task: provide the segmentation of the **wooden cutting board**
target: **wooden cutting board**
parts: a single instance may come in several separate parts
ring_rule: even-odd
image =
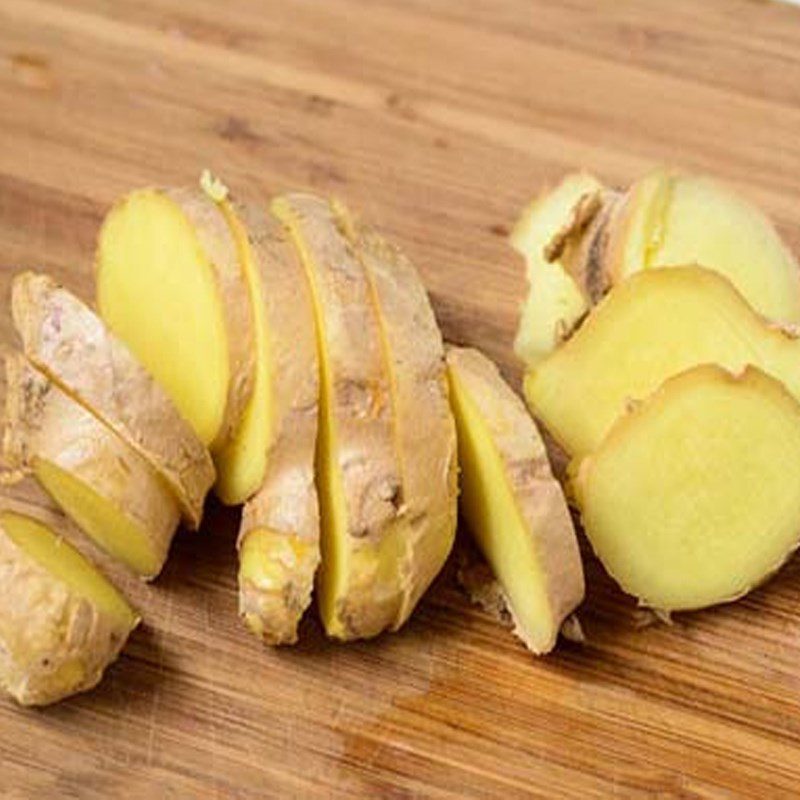
[[[0,286],[4,299],[14,269],[39,266],[90,298],[92,246],[103,212],[117,195],[141,184],[194,182],[203,166],[220,173],[240,194],[258,198],[296,186],[340,195],[399,242],[419,265],[447,338],[485,348],[516,384],[520,379],[510,346],[523,285],[522,266],[505,244],[509,226],[530,195],[571,167],[584,166],[610,182],[624,184],[658,161],[710,171],[732,182],[767,209],[800,253],[800,10],[763,2],[719,0],[529,2],[525,0],[294,0],[290,2],[195,0],[1,0],[0,9]],[[508,632],[466,602],[448,568],[402,633],[347,647],[326,642],[313,618],[296,649],[268,651],[246,633],[236,616],[234,514],[212,506],[202,533],[179,535],[166,572],[154,587],[147,621],[98,689],[48,710],[27,711],[0,700],[0,798],[242,798],[787,797],[800,797],[800,560],[789,564],[775,580],[736,605],[679,617],[672,626],[650,623],[587,556],[588,598],[580,614],[588,640],[536,661]],[[0,333],[10,342],[9,314],[4,306]]]

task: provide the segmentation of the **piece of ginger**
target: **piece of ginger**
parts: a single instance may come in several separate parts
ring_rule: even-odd
[[[461,491],[461,512],[470,530],[498,580],[515,623],[515,631],[533,653],[544,654],[554,647],[562,624],[584,598],[584,577],[577,540],[563,491],[552,474],[544,444],[522,402],[502,378],[493,363],[474,349],[449,348],[447,354],[452,402],[457,425]]]
[[[622,588],[643,604],[663,612],[697,608],[737,599],[775,572],[800,542],[800,472],[792,466],[800,462],[800,405],[780,383],[752,366],[736,377],[715,365],[700,365],[667,380],[653,395],[621,416],[597,450],[580,463],[574,484],[584,530],[600,560]]]

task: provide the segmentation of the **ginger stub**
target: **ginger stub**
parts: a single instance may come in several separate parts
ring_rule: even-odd
[[[717,366],[701,365],[669,379],[652,396],[620,418],[598,449],[580,463],[574,485],[584,529],[601,561],[620,586],[647,606],[666,612],[699,608],[739,598],[774,573],[800,542],[800,473],[789,465],[800,463],[800,405],[779,382],[752,366],[736,377]]]
[[[254,358],[252,309],[242,265],[219,199],[199,189],[141,189],[126,196],[114,206],[105,219],[99,237],[95,265],[97,300],[102,318],[162,386],[203,443],[214,451],[223,447],[233,435],[252,391]]]
[[[139,621],[138,616],[111,583],[53,529],[30,517],[4,510],[0,515],[0,685],[23,705],[42,705],[54,702],[74,693],[90,689],[98,683],[106,666],[114,660]]]
[[[597,449],[611,426],[631,402],[647,397],[672,375],[699,364],[712,363],[736,372],[750,362],[784,383],[792,394],[800,399],[800,343],[795,334],[770,325],[757,315],[727,279],[715,272],[696,267],[674,268],[640,271],[613,289],[573,336],[562,347],[527,372],[524,387],[529,408],[570,455],[580,457]]]
[[[553,476],[543,442],[522,402],[502,379],[495,365],[474,349],[449,348],[447,355],[452,400],[458,434],[462,515],[499,582],[517,634],[534,653],[543,654],[554,648],[562,624],[584,598],[584,577],[576,536],[563,491]]]

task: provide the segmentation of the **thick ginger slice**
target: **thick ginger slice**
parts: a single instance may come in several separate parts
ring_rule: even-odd
[[[199,189],[141,189],[126,196],[113,207],[104,221],[99,237],[95,265],[98,306],[102,317],[166,391],[202,442],[214,451],[224,447],[234,432],[252,391],[254,358],[252,309],[242,265],[222,208],[225,196],[211,195]]]
[[[400,613],[403,593],[399,590],[404,548],[398,537],[390,535],[403,503],[401,470],[395,449],[390,380],[377,317],[365,269],[342,234],[328,201],[308,194],[290,194],[273,199],[272,211],[286,227],[303,263],[311,289],[315,318],[320,374],[320,406],[316,469],[320,505],[322,562],[317,574],[317,598],[321,618],[328,636],[343,640],[371,637],[392,626]]]
[[[800,472],[793,467],[800,462],[800,405],[780,383],[752,366],[737,377],[714,365],[700,365],[666,381],[654,394],[618,420],[599,448],[580,463],[575,484],[584,530],[600,560],[622,588],[645,605],[664,612],[699,608],[739,598],[774,573],[800,543]]]
[[[26,272],[14,278],[12,293],[12,314],[27,358],[63,390],[84,406],[135,449],[167,483],[181,507],[182,515],[189,526],[196,529],[200,525],[205,497],[215,478],[214,466],[207,450],[186,421],[182,418],[169,397],[120,340],[116,338],[97,315],[77,298],[46,275]]]
[[[108,580],[88,561],[53,529],[30,517],[4,510],[0,515],[0,685],[23,705],[44,705],[96,686],[106,667],[115,659],[139,620],[136,613]]]
[[[630,402],[647,397],[670,376],[699,364],[714,363],[736,372],[751,363],[783,382],[791,393],[800,399],[800,342],[793,333],[771,326],[758,316],[726,278],[717,273],[697,267],[675,268],[640,271],[612,290],[577,331],[563,346],[526,373],[525,394],[530,409],[571,456],[579,457],[593,452]]]
[[[179,509],[167,487],[144,460],[118,436],[29,364],[22,355],[11,354],[6,357],[6,412],[3,452],[6,469],[32,473],[65,513],[101,547],[142,577],[152,578],[161,570],[179,520]]]
[[[314,476],[319,386],[314,314],[310,292],[303,267],[282,226],[262,211],[238,206],[235,210],[249,249],[253,269],[257,271],[259,328],[263,348],[253,397],[261,404],[246,411],[237,458],[239,475],[260,473],[258,489],[244,507],[239,537],[239,611],[249,628],[269,644],[286,644],[296,642],[298,622],[311,601],[315,575],[320,559],[318,502]],[[233,481],[233,475],[225,478],[224,458],[219,459],[222,482]]]
[[[342,232],[355,249],[368,275],[379,316],[381,335],[389,371],[396,447],[402,472],[403,502],[391,535],[398,540],[398,550],[403,552],[399,587],[401,601],[392,627],[395,631],[402,626],[447,559],[454,541],[457,519],[457,453],[454,420],[450,409],[442,338],[426,292],[414,267],[404,255],[370,228],[356,222],[342,204],[335,202],[334,207]]]
[[[510,237],[511,245],[525,258],[529,293],[523,306],[514,346],[516,354],[527,364],[533,364],[551,352],[575,326],[588,309],[588,303],[582,288],[565,267],[551,246],[563,230],[570,231],[580,226],[581,208],[594,213],[593,205],[604,188],[592,175],[580,172],[567,175],[554,189],[543,192],[523,210]]]
[[[458,433],[462,515],[499,582],[517,634],[534,654],[546,653],[554,647],[562,624],[584,598],[584,576],[576,536],[563,491],[553,476],[543,441],[520,399],[503,380],[494,364],[475,349],[450,348],[447,353],[452,401]]]

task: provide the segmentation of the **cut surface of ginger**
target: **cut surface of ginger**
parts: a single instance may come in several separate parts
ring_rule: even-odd
[[[529,293],[522,310],[514,347],[517,354],[525,363],[532,364],[551,352],[574,326],[588,308],[587,301],[578,285],[557,258],[552,260],[545,255],[547,248],[563,227],[568,225],[573,212],[581,199],[602,190],[602,185],[591,175],[584,173],[573,173],[566,176],[556,188],[545,192],[526,207],[516,224],[510,239],[512,246],[526,259]]]
[[[252,390],[252,317],[234,243],[218,204],[199,191],[143,189],[131,193],[110,211],[100,232],[96,262],[97,301],[102,317],[165,389],[203,443],[215,450],[227,441]]]
[[[657,170],[631,187],[621,209],[619,223],[611,233],[609,245],[610,269],[615,282],[643,268],[694,264],[718,271],[727,277],[757,311],[773,321],[794,323],[800,321],[800,268],[771,223],[759,209],[725,186],[706,176],[677,174],[666,170]]]
[[[782,381],[793,395],[800,398],[800,341],[793,334],[771,326],[758,316],[727,279],[715,272],[696,267],[642,270],[613,289],[571,338],[560,348],[526,373],[525,394],[530,409],[571,456],[583,456],[593,451],[629,403],[647,396],[670,376],[701,363],[716,363],[734,372],[751,363]]]
[[[618,421],[597,451],[581,462],[575,486],[585,531],[601,561],[623,589],[651,607],[665,611],[698,608],[738,598],[770,576],[796,547],[800,538],[800,472],[786,465],[800,464],[800,406],[780,383],[749,366],[741,376],[733,376],[715,365],[701,365],[668,380],[654,395]]]
[[[576,537],[563,492],[551,473],[544,445],[520,399],[505,384],[493,364],[476,351],[450,348],[447,353],[452,404],[457,424],[461,491],[460,500],[462,515],[501,586],[518,634],[534,653],[546,653],[555,645],[562,622],[582,600],[584,589],[583,573]]]
[[[100,495],[89,485],[52,463],[42,459],[35,459],[34,464],[34,475],[48,493],[73,521],[107,552],[129,566],[137,574],[146,577],[153,577],[160,571],[166,556],[166,552],[158,552],[151,541],[152,535],[112,501]],[[171,525],[173,529],[178,524],[175,518]]]
[[[72,590],[88,600],[100,610],[108,614],[125,626],[132,629],[136,625],[137,615],[116,588],[84,557],[72,546],[41,523],[26,516],[10,512],[1,512],[0,525],[15,544],[55,578],[65,583]]]
[[[253,325],[255,360],[252,394],[230,439],[215,455],[218,477],[215,491],[224,504],[235,505],[243,503],[257,491],[264,477],[273,427],[272,396],[270,381],[276,367],[272,362],[266,311],[265,290],[262,275],[247,228],[233,204],[228,199],[221,201],[221,207],[235,239],[248,288],[253,314]]]

